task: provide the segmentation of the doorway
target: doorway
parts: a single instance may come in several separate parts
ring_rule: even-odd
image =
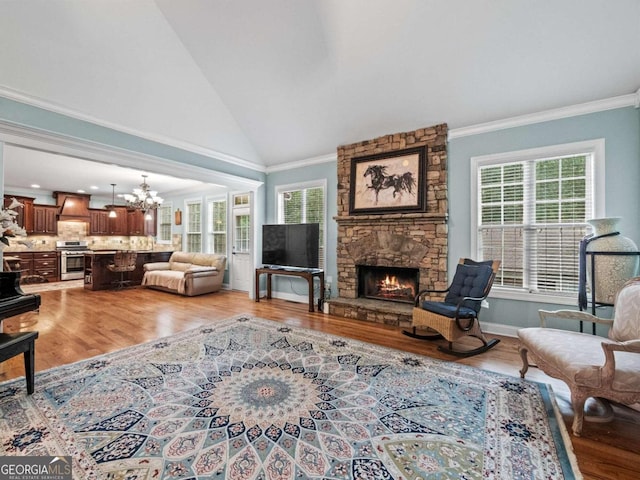
[[[233,195],[232,200],[232,249],[231,274],[231,289],[236,290],[250,292],[253,284],[253,274],[252,243],[251,198],[251,193]]]

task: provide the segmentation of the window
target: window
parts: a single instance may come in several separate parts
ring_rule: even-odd
[[[171,243],[172,227],[172,207],[171,203],[166,203],[158,208],[158,234],[157,239],[158,243]]]
[[[324,268],[324,244],[326,219],[325,194],[326,187],[324,182],[315,182],[307,184],[294,186],[281,186],[276,189],[277,194],[278,214],[278,223],[319,223],[320,227],[319,252],[319,256],[320,268]]]
[[[472,158],[472,167],[476,183],[476,190],[472,197],[472,210],[475,214],[473,251],[478,259],[500,259],[502,263],[493,288],[498,294],[512,292],[515,298],[520,298],[518,294],[534,294],[537,301],[544,301],[544,295],[551,302],[563,297],[574,300],[578,290],[579,264],[579,241],[589,232],[586,220],[596,216],[596,183],[594,179],[603,176],[599,173],[604,161],[604,141],[594,141]],[[600,212],[604,206],[598,205]]]
[[[227,199],[208,200],[208,252],[213,253],[227,255]]]
[[[250,205],[250,196],[247,192],[247,194],[244,194],[234,195],[233,200],[234,208],[237,207],[249,207]]]
[[[185,231],[186,241],[186,252],[202,252],[202,220],[201,209],[202,205],[200,200],[188,200],[185,202],[186,218],[186,227]]]

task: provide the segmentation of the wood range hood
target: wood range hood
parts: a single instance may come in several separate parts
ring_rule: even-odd
[[[89,222],[90,218],[89,209],[90,195],[86,194],[54,191],[53,195],[56,200],[56,204],[59,208],[58,221],[72,221]]]

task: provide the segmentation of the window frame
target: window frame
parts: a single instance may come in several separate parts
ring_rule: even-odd
[[[225,195],[218,195],[216,196],[208,196],[205,201],[206,205],[206,253],[212,253],[223,254],[228,256],[229,250],[229,198]],[[213,226],[214,215],[213,214],[213,204],[223,202],[225,203],[225,228],[224,232],[225,238],[225,252],[214,252],[213,245],[214,244],[213,237],[216,233],[221,235],[222,231],[214,231]]]
[[[276,185],[274,189],[275,196],[276,216],[276,223],[280,224],[284,224],[284,216],[283,205],[281,199],[281,194],[286,191],[303,190],[313,188],[323,188],[323,221],[320,250],[320,265],[323,270],[326,270],[327,260],[326,248],[327,242],[327,179],[322,179],[312,181],[298,182],[291,184]]]
[[[156,243],[161,244],[168,245],[172,243],[173,231],[173,207],[172,202],[165,202],[158,208],[157,223],[157,232]],[[161,209],[167,208],[169,213],[169,239],[160,239],[160,235],[162,231],[162,214]]]
[[[592,187],[592,212],[594,217],[605,217],[605,140],[601,138],[592,140],[547,146],[535,148],[471,157],[470,166],[470,251],[474,258],[479,258],[479,240],[480,206],[478,197],[480,181],[480,169],[487,166],[529,161],[555,157],[566,157],[589,153],[593,156]],[[490,297],[507,299],[566,305],[576,305],[576,299],[571,297],[542,293],[529,292],[507,287],[494,285]]]
[[[183,230],[183,245],[182,250],[191,253],[202,253],[204,236],[203,229],[203,222],[205,218],[206,212],[203,211],[203,202],[201,198],[184,199],[184,210],[185,214],[183,220],[184,227]],[[195,232],[190,231],[190,219],[189,221],[191,206],[197,203],[200,207],[200,223],[199,230]],[[200,237],[200,250],[197,252],[192,252],[188,248],[188,235],[199,233]]]

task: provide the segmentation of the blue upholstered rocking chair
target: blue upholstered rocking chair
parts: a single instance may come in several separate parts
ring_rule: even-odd
[[[478,262],[468,259],[460,259],[452,282],[447,290],[421,290],[416,297],[412,315],[412,331],[403,331],[403,333],[414,338],[427,340],[446,339],[449,347],[438,346],[440,351],[462,357],[470,356],[485,352],[499,343],[498,339],[487,340],[480,327],[478,317],[482,302],[488,295],[500,265],[500,261],[494,260]],[[479,348],[463,350],[454,348],[453,342],[465,336],[470,336],[478,339],[483,343]],[[433,301],[425,299],[431,295],[447,293],[443,301]],[[419,328],[424,333],[418,333]]]

